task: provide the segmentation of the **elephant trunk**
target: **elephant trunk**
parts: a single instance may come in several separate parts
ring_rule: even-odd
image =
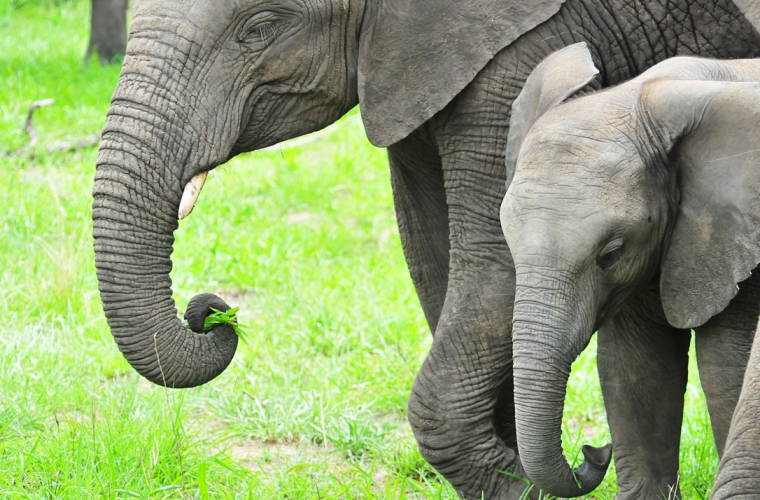
[[[564,402],[571,365],[589,341],[592,328],[587,321],[577,319],[560,311],[550,298],[540,296],[547,293],[544,286],[537,295],[534,288],[520,284],[519,273],[514,313],[514,376],[517,438],[521,461],[530,480],[544,492],[560,497],[575,497],[587,494],[596,488],[603,479],[611,459],[611,445],[600,448],[584,446],[582,450],[585,459],[582,465],[572,471],[563,454],[561,435]],[[568,297],[563,293],[557,293],[556,297]]]
[[[229,307],[217,297],[207,294],[195,297],[188,305],[186,316],[194,332],[184,326],[178,317],[172,296],[170,272],[172,268],[171,254],[178,222],[178,209],[183,187],[178,172],[183,170],[172,165],[180,161],[177,147],[169,147],[173,141],[168,124],[161,126],[161,118],[148,115],[143,107],[136,113],[133,106],[120,106],[115,102],[110,109],[99,152],[93,195],[93,231],[98,282],[105,313],[116,342],[127,360],[142,376],[159,385],[177,388],[201,385],[216,377],[228,366],[236,350],[238,338],[230,325],[217,326],[206,334],[202,334],[203,322],[211,307],[223,310]]]

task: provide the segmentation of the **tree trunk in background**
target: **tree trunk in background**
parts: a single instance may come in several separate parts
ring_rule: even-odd
[[[127,40],[126,24],[128,0],[92,0],[91,17],[91,35],[86,56],[86,60],[90,59],[96,50],[102,65],[112,62],[116,57],[125,53]]]

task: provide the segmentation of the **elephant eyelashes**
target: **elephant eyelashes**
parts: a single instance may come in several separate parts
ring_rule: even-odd
[[[257,42],[261,42],[268,45],[270,39],[274,38],[275,34],[275,30],[273,25],[269,23],[267,23],[254,27],[247,33],[246,38],[249,41]]]
[[[271,21],[271,15],[257,15],[250,19],[246,23],[241,33],[240,40],[241,42],[252,43],[262,43],[268,46],[270,40],[276,38],[276,31],[273,23],[261,18],[263,17],[268,17]]]
[[[621,257],[624,251],[624,245],[622,239],[617,239],[608,243],[597,257],[596,260],[597,264],[601,269],[606,270],[616,263]]]

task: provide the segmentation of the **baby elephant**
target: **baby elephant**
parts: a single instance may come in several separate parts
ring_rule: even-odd
[[[501,210],[502,227],[514,259],[517,283],[514,313],[514,369],[517,439],[524,468],[537,487],[557,496],[574,497],[597,486],[603,474],[590,474],[609,463],[609,451],[585,448],[586,462],[573,472],[562,455],[561,422],[567,379],[573,362],[598,329],[598,366],[613,443],[619,484],[618,499],[667,497],[677,482],[680,437],[691,328],[695,330],[697,358],[721,463],[712,500],[760,495],[760,345],[750,354],[760,311],[760,279],[751,273],[760,261],[760,83],[760,60],[717,61],[687,57],[666,60],[627,84],[561,103],[592,80],[597,72],[586,47],[580,43],[553,54],[535,69],[514,105],[507,151],[508,189]]]

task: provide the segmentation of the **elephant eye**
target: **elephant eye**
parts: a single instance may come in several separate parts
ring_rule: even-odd
[[[268,45],[269,40],[275,37],[275,31],[274,26],[270,23],[265,23],[254,27],[247,33],[246,38],[247,40],[256,42],[260,42],[264,43]]]
[[[597,265],[604,270],[608,269],[618,261],[622,256],[624,252],[624,243],[622,239],[619,238],[608,242],[596,258]]]
[[[269,12],[264,12],[251,17],[244,25],[239,38],[241,42],[257,44],[262,43],[268,46],[271,40],[276,38],[276,31],[272,16]]]

